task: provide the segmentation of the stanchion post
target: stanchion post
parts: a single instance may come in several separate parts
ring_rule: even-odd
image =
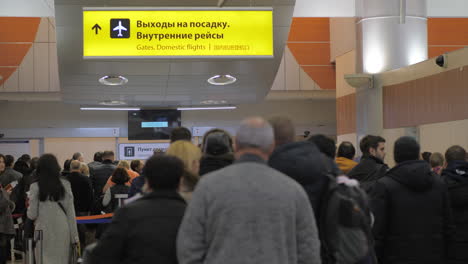
[[[35,231],[36,243],[37,255],[36,264],[43,264],[43,231],[41,230],[37,230]]]
[[[33,243],[33,238],[28,238],[27,241],[27,264],[34,264],[34,259],[33,250],[34,252]]]

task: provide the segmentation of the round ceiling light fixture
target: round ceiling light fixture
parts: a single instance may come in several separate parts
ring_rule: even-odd
[[[108,101],[103,101],[99,102],[100,105],[111,106],[118,106],[127,105],[127,103],[122,101],[114,100],[106,100]]]
[[[213,85],[228,85],[233,83],[236,82],[237,79],[234,77],[230,75],[215,75],[207,80],[208,82],[209,83]]]
[[[123,85],[127,83],[128,83],[128,79],[122,76],[105,76],[101,78],[100,77],[99,82],[104,85],[115,86]]]
[[[212,105],[227,104],[227,101],[223,100],[204,100],[206,101],[201,101],[200,104],[205,105]]]

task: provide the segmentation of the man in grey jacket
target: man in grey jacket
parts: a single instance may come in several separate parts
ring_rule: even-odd
[[[314,216],[308,199],[302,187],[285,175],[267,166],[266,162],[274,147],[274,139],[272,127],[263,118],[250,118],[242,122],[236,137],[236,162],[232,165],[204,176],[198,184],[188,207],[178,234],[178,258],[180,264],[243,264],[247,263],[264,264],[320,264],[320,244]]]

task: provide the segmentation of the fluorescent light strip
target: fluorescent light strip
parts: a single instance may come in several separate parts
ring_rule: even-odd
[[[182,111],[199,110],[230,110],[238,108],[235,106],[226,106],[224,107],[180,107],[176,109]]]
[[[114,108],[108,107],[81,107],[80,110],[94,110],[111,111],[138,111],[141,109],[138,107],[130,107],[120,108],[112,107]]]

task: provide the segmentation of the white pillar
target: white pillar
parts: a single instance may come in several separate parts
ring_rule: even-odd
[[[357,48],[356,69],[358,73],[377,74],[383,72],[408,66],[426,60],[428,55],[427,30],[427,14],[426,0],[356,0],[357,25]],[[374,87],[358,89],[356,93],[356,127],[357,141],[367,134],[382,135],[383,129],[383,109],[382,86],[378,78],[374,78]]]
[[[427,14],[426,0],[356,0],[357,24],[357,37],[358,49],[357,64],[358,68],[361,72],[373,74],[408,66],[426,60],[428,55],[427,30]]]

